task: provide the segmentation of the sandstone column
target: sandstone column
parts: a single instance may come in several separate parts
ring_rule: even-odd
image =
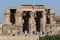
[[[54,22],[54,10],[50,9],[50,17],[49,15],[50,19],[50,27],[53,27],[54,25],[54,29],[56,24]],[[53,35],[54,34],[56,34],[54,32],[56,31],[52,30],[51,30]],[[56,29],[55,28],[55,30],[56,30]]]
[[[46,12],[44,10],[42,14],[43,14],[43,22],[42,31],[45,35],[46,31]]]
[[[15,14],[16,26],[20,28],[20,31],[22,35],[22,30],[23,26],[22,28],[23,24],[22,13],[22,12],[17,11],[17,13]]]
[[[10,9],[7,9],[4,16],[5,17],[4,24],[10,24]]]
[[[3,26],[2,31],[5,35],[6,34],[11,33],[10,29],[11,31],[10,26],[11,28],[10,18],[10,9],[6,9],[4,16],[5,17]]]
[[[43,18],[44,17],[40,18],[40,31],[42,31],[43,27]]]
[[[54,10],[51,9],[50,12],[50,24],[53,25],[54,23],[53,19],[54,15]]]
[[[35,31],[36,33],[36,25],[34,17],[34,12],[31,12],[30,14],[31,18],[30,16],[29,20],[30,32],[31,32]]]

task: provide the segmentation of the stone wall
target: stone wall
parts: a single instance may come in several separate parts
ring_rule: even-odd
[[[54,22],[55,20],[54,20],[54,10],[50,8],[45,8],[44,5],[22,5],[19,8],[8,8],[5,10],[5,20],[4,20],[4,24],[3,25],[4,26],[3,29],[5,31],[5,28],[7,31],[11,29],[7,29],[7,28],[11,28],[13,32],[12,33],[14,32],[13,30],[16,29],[15,33],[17,31],[18,28],[21,33],[23,32],[23,24],[24,24],[24,19],[23,19],[23,15],[25,15],[28,11],[31,11],[29,13],[30,14],[30,17],[28,18],[29,19],[29,34],[31,31],[35,31],[37,33],[38,31],[36,31],[37,26],[36,25],[35,15],[39,15],[39,22],[41,23],[37,25],[40,25],[40,29],[38,28],[40,30],[39,32],[44,32],[45,35],[47,31],[51,34],[52,32],[54,34],[56,30],[55,23]],[[10,21],[10,17],[11,15],[10,14],[12,14],[11,9],[15,10],[14,18],[15,18],[15,24],[14,24]],[[47,18],[48,17],[50,21],[49,25],[47,25],[47,21],[49,20]],[[40,16],[43,16],[40,18]],[[39,14],[37,14],[37,13],[39,13]],[[12,26],[14,27],[12,28]],[[22,14],[25,13],[25,14]],[[26,11],[24,12],[24,11]],[[46,16],[48,16],[46,17]],[[8,25],[6,26],[6,25]],[[15,9],[16,9],[16,10]],[[38,12],[37,12],[38,11]],[[36,13],[36,14],[35,14]],[[26,30],[25,31],[26,31]],[[53,31],[53,32],[52,31]],[[32,33],[33,33],[33,32]]]
[[[0,40],[35,40],[39,39],[39,36],[34,35],[30,35],[24,36],[26,35],[22,35],[18,36],[0,36]]]
[[[60,24],[56,24],[51,26],[50,24],[47,24],[47,30],[48,34],[60,34]]]

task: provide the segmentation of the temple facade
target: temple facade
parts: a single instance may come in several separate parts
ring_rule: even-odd
[[[45,5],[22,5],[19,7],[14,8],[16,7],[14,7],[6,8],[4,15],[5,19],[4,18],[4,23],[2,25],[0,29],[1,30],[1,34],[8,35],[43,35],[50,34],[48,35],[55,34],[59,34],[60,30],[60,26],[59,19],[60,17],[59,16],[55,17],[54,14],[55,14],[53,9],[51,8],[47,8],[43,6]]]

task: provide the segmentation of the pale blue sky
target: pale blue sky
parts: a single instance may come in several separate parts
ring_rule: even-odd
[[[14,6],[18,7],[22,4],[34,4],[32,5],[37,4],[42,4],[46,6],[46,7],[50,7],[53,8],[56,14],[54,15],[59,16],[60,14],[60,9],[59,11],[60,7],[60,0],[0,0],[0,22],[3,22],[4,18],[4,9],[6,9],[8,7],[16,7]]]

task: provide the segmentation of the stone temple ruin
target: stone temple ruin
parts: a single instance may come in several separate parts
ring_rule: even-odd
[[[4,17],[5,17],[4,22],[1,27],[0,30],[0,34],[7,35],[14,35],[12,36],[19,35],[44,35],[49,34],[50,35],[55,34],[59,34],[60,32],[60,20],[59,22],[60,18],[59,16],[54,16],[54,14],[55,14],[53,9],[44,7],[44,5],[21,5],[20,7],[16,8],[14,7],[8,8],[5,10]]]

